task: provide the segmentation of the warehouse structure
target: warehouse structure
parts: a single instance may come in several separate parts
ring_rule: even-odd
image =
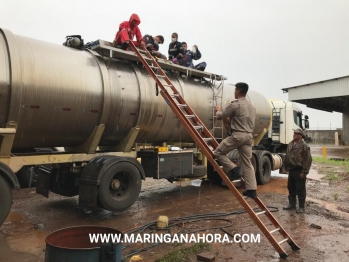
[[[288,100],[303,104],[308,107],[329,112],[337,112],[342,113],[342,128],[343,126],[342,141],[347,145],[349,145],[349,76],[342,77],[326,80],[302,85],[281,89],[286,93],[288,93]]]

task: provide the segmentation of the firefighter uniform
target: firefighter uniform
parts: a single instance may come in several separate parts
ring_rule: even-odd
[[[185,53],[185,55],[180,64],[181,65],[185,67],[195,68],[192,60],[199,60],[201,57],[202,56],[201,53],[197,47],[195,54],[194,52],[190,50],[186,50]]]
[[[299,208],[304,209],[306,194],[306,176],[309,172],[310,167],[312,162],[312,158],[309,146],[303,141],[305,140],[300,140],[298,143],[290,142],[287,147],[285,159],[285,165],[289,171],[288,180],[287,186],[289,191],[289,206],[283,209],[288,209],[295,208],[296,204],[296,197],[298,194]],[[298,129],[293,131],[296,133],[299,133],[305,135],[301,129]],[[299,175],[303,172],[304,176],[302,179]]]
[[[256,190],[257,186],[254,169],[251,162],[252,154],[253,137],[252,134],[255,124],[256,109],[244,96],[231,102],[227,108],[222,111],[218,111],[217,116],[221,119],[230,118],[230,125],[232,134],[223,140],[213,153],[217,159],[219,163],[223,166],[223,170],[226,174],[236,166],[227,156],[228,153],[234,149],[238,149],[245,182],[245,186],[247,190]]]
[[[175,60],[173,59],[179,60],[183,59],[185,55],[184,49],[181,43],[182,42],[177,41],[175,42],[171,42],[169,45],[168,53],[169,57],[169,60]],[[180,63],[179,61],[178,64]]]

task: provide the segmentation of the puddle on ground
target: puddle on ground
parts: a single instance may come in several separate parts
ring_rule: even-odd
[[[271,171],[271,176],[274,177],[280,177],[285,178],[286,177],[287,179],[288,175],[289,174],[281,174],[280,175],[279,170],[273,170],[275,171]]]
[[[348,159],[349,157],[349,146],[339,146],[327,145],[326,148],[326,156],[329,160],[331,158]],[[323,147],[322,145],[318,145],[310,144],[310,149],[312,156],[316,156],[323,157]]]
[[[42,248],[45,244],[45,237],[49,233],[34,229],[35,226],[31,224],[29,218],[23,214],[14,211],[10,212],[10,213],[2,226],[1,231],[6,235],[5,240],[11,249],[16,252],[22,252],[32,254],[38,257],[42,252],[43,248]]]
[[[257,192],[260,193],[274,193],[287,195],[288,194],[287,183],[287,178],[283,177],[275,177],[273,176],[268,184],[262,185],[258,185]]]
[[[13,212],[10,212],[8,216],[4,222],[5,226],[6,224],[15,223],[23,223],[21,222],[25,221],[26,217],[24,215],[17,212],[11,211]]]

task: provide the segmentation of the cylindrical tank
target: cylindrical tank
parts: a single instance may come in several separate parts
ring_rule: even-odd
[[[121,262],[122,244],[123,234],[117,230],[112,228],[97,226],[75,226],[77,227],[64,228],[49,234],[46,238],[45,262],[71,262],[82,261],[86,262],[105,261],[109,261],[108,256],[113,261]],[[109,241],[102,241],[102,235],[109,237]]]
[[[111,146],[116,145],[129,134],[130,129],[136,126],[140,127],[136,142],[152,143],[178,141],[187,142],[191,139],[162,97],[155,95],[155,81],[148,75],[147,71],[137,64],[129,61],[113,61],[109,63],[106,59],[91,51],[82,51],[25,37],[14,35],[8,30],[0,29],[0,128],[10,121],[15,121],[18,125],[13,148],[46,147],[73,147],[83,144],[91,134],[95,126],[102,124],[106,125],[104,133],[100,142],[99,146]],[[184,79],[172,73],[170,79],[187,102],[199,116],[209,130],[213,127],[213,107],[216,103],[214,96],[215,87],[211,86],[209,82],[195,82],[192,78]],[[270,107],[268,101],[260,94],[249,90],[248,99],[257,107],[256,127],[253,133],[254,137],[258,136],[270,124]],[[234,99],[234,85],[225,84],[223,90],[223,105]]]

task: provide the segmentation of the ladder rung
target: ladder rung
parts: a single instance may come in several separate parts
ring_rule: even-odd
[[[172,94],[171,97],[179,97],[179,94]],[[165,86],[165,85],[164,84],[164,86]]]
[[[172,87],[172,85],[164,84],[163,85],[163,86],[168,87]],[[176,95],[178,95],[177,93]]]
[[[280,226],[279,228],[277,228],[273,230],[270,231],[270,234],[272,234],[280,230]]]
[[[166,76],[160,75],[155,75],[158,77],[164,78]]]
[[[183,108],[187,107],[187,105],[185,104],[177,104],[178,107]]]
[[[262,211],[255,214],[258,216],[262,214],[265,214],[266,212],[267,211]]]
[[[289,238],[285,238],[285,239],[279,242],[279,245],[289,240]]]
[[[198,125],[200,126],[193,126],[194,128],[198,130],[199,129],[203,129],[203,126],[202,126]]]
[[[188,118],[194,118],[196,116],[194,115],[184,115]]]
[[[148,66],[151,68],[155,69],[159,69],[159,67],[155,66]]]
[[[203,138],[204,141],[207,142],[212,140],[211,136],[210,138]]]

